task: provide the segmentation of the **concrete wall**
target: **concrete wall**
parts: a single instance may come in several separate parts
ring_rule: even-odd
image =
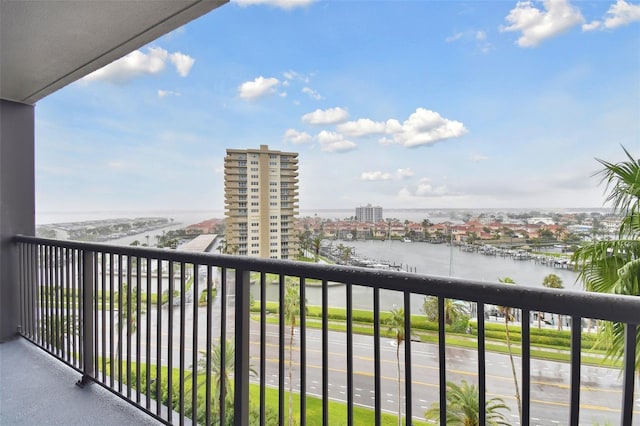
[[[16,251],[11,240],[15,234],[35,235],[35,187],[34,164],[34,106],[0,100],[0,343],[15,336],[18,324],[18,308],[19,296],[17,280],[17,260]]]

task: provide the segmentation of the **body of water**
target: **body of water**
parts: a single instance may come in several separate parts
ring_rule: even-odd
[[[419,273],[432,275],[449,276],[450,267],[455,277],[492,282],[497,282],[498,278],[511,277],[519,285],[542,287],[543,278],[552,272],[563,280],[564,287],[571,290],[580,291],[582,287],[576,282],[577,273],[572,270],[555,268],[528,261],[464,252],[457,248],[452,248],[446,244],[412,243],[405,243],[398,241],[339,241],[334,244],[341,243],[355,248],[356,255],[410,267]],[[353,286],[353,301],[355,309],[373,310],[373,293],[372,288]],[[382,290],[381,295],[381,310],[386,311],[404,306],[403,296],[401,292]],[[329,286],[328,301],[330,307],[346,307],[346,285]],[[310,305],[321,305],[322,296],[320,287],[308,286],[306,290],[306,298]],[[421,314],[424,296],[413,294],[411,298],[411,311],[415,314]],[[267,284],[267,300],[278,301],[278,285]],[[253,285],[252,290],[255,299],[259,300],[260,294],[258,285]]]
[[[443,244],[432,244],[424,242],[404,243],[400,241],[350,241],[342,244],[355,248],[356,255],[397,264],[402,264],[405,271],[407,266],[419,273],[433,275],[448,276],[451,268],[452,276],[462,278],[493,282],[497,282],[499,278],[510,277],[519,285],[542,287],[543,278],[551,273],[558,275],[563,281],[565,288],[570,289],[581,290],[580,284],[576,282],[578,274],[570,269],[561,269],[539,264],[528,260],[514,260],[510,258],[497,256],[487,256],[477,253],[464,252],[458,248]]]

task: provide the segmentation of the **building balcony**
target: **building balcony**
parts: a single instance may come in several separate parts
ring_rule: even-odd
[[[492,334],[505,320],[491,321],[493,306],[510,306],[519,322],[509,325],[518,354],[514,361],[522,410],[522,424],[592,424],[598,420],[628,425],[639,415],[634,396],[635,351],[640,307],[639,298],[499,284],[382,270],[133,247],[16,237],[14,242],[19,304],[18,341],[2,344],[2,424],[14,424],[13,419],[25,419],[23,424],[86,424],[88,418],[102,424],[185,424],[196,418],[198,423],[210,424],[233,417],[233,424],[285,424],[288,420],[288,401],[291,388],[295,405],[293,412],[297,424],[328,421],[330,415],[344,416],[344,424],[382,424],[384,417],[401,415],[403,422],[424,422],[426,408],[440,401],[440,424],[446,424],[446,383],[464,380],[478,385],[480,406],[498,394],[511,409],[509,423],[518,424],[516,392],[507,356],[497,349]],[[622,372],[581,362],[586,318],[625,323],[626,349]],[[556,349],[537,347],[534,315],[540,312],[560,314],[571,320],[565,361],[538,360],[539,353]],[[468,334],[458,334],[445,321],[445,307],[451,298],[470,307],[475,316]],[[421,311],[425,296],[434,296],[440,316],[431,328],[425,328]],[[300,305],[293,328],[284,306]],[[330,308],[344,307],[344,317],[338,319],[328,314]],[[203,298],[201,294],[215,289],[215,297]],[[409,339],[395,339],[400,328]],[[70,385],[76,380],[86,386],[82,389]]]

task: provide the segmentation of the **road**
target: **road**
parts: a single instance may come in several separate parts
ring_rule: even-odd
[[[531,425],[568,424],[570,365],[565,363],[531,359]],[[582,366],[581,407],[581,420],[591,426],[594,422],[619,424],[622,393],[619,370],[609,368]],[[412,342],[412,409],[414,418],[422,419],[425,411],[431,403],[438,400],[438,347],[433,344]],[[356,404],[367,407],[374,407],[374,381],[373,336],[354,335],[353,360],[354,400]],[[487,398],[501,397],[511,409],[509,422],[519,424],[514,393],[515,388],[508,355],[486,352]],[[328,332],[329,395],[332,400],[347,401],[346,344],[346,334],[341,332]],[[394,339],[382,338],[381,343],[381,374],[382,410],[397,414],[398,394],[396,348]],[[306,357],[307,395],[320,397],[322,393],[322,330],[308,328],[306,339]],[[447,380],[458,382],[462,380],[477,383],[477,353],[473,350],[451,347],[446,349]],[[268,323],[265,337],[267,386],[278,387],[278,326]],[[188,370],[192,364],[193,320],[193,305],[188,303],[185,318],[185,366]],[[260,338],[259,322],[252,321],[250,326],[251,364],[255,370],[259,370]],[[294,389],[299,390],[299,374],[300,336],[296,328],[292,349]],[[173,368],[177,367],[180,353],[179,309],[174,307],[173,348]],[[166,365],[168,357],[168,311],[165,306],[162,310],[162,363]],[[204,350],[206,341],[206,308],[198,308],[198,350]],[[157,311],[154,307],[151,312],[151,362],[156,364],[156,325]],[[219,340],[220,308],[218,296],[213,308],[214,339]],[[230,300],[226,334],[229,339],[233,337],[232,297]],[[288,379],[289,327],[285,333],[286,350],[285,387],[289,388]],[[144,346],[146,326],[144,322],[138,326],[142,339],[141,355],[146,351]],[[640,420],[640,400],[636,399],[635,417]],[[403,376],[404,344],[400,349],[401,371]],[[404,404],[404,381],[401,385],[401,403]],[[520,371],[520,359],[516,357],[516,369]],[[132,351],[135,360],[135,338]]]

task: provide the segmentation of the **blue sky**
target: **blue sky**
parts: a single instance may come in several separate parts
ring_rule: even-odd
[[[349,208],[368,203],[390,208],[542,208],[601,207],[604,188],[592,174],[600,168],[594,157],[618,162],[624,159],[622,144],[636,156],[640,155],[640,2],[612,1],[582,2],[562,0],[537,2],[493,1],[366,1],[244,0],[231,2],[44,99],[36,105],[36,203],[38,212],[119,210],[224,209],[222,162],[227,148],[256,148],[265,143],[269,148],[300,153],[300,210]]]

